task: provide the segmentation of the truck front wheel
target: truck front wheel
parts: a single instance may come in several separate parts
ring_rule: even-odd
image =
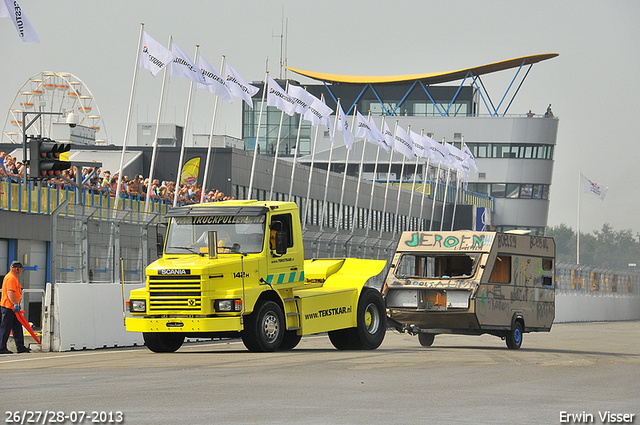
[[[254,352],[272,352],[278,349],[282,342],[285,330],[284,325],[284,316],[279,306],[275,303],[271,301],[263,301],[256,304],[256,309],[250,315],[246,316],[244,330],[242,333],[242,341],[248,350]]]
[[[146,347],[155,353],[168,353],[177,351],[182,345],[184,341],[184,335],[177,333],[143,333],[143,337]]]

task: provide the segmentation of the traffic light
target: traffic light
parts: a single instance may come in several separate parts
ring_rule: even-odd
[[[59,143],[47,138],[37,136],[30,139],[30,174],[33,179],[47,179],[54,178],[60,175],[62,171],[71,168],[71,162],[60,160],[60,155],[71,150],[71,143]]]

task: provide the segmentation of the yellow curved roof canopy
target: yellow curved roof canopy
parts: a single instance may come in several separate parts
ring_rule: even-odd
[[[435,84],[461,80],[470,72],[474,75],[482,75],[504,70],[532,64],[556,57],[558,53],[549,53],[522,57],[460,70],[444,72],[390,76],[355,76],[323,73],[287,67],[287,69],[301,75],[317,80],[334,83],[361,84],[380,84],[399,83],[411,81],[420,80],[428,84]]]

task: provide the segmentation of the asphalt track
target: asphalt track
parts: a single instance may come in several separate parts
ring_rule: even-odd
[[[579,423],[566,415],[580,415],[589,423],[603,423],[598,412],[633,415],[632,422],[640,424],[640,322],[624,322],[556,324],[550,333],[525,334],[521,350],[508,350],[504,342],[493,336],[438,335],[430,348],[420,347],[416,337],[389,331],[381,347],[373,351],[337,351],[325,335],[305,337],[297,348],[289,352],[249,353],[239,341],[185,344],[177,353],[156,355],[143,347],[50,353],[13,354],[0,357],[0,403],[3,423],[15,423],[16,416],[6,412],[26,412],[24,423],[34,423],[39,411],[39,423],[62,423],[50,413],[44,420],[44,412],[58,412],[71,417],[66,423],[105,423],[148,424],[467,424],[544,424]],[[118,422],[115,412],[122,412],[125,422]],[[86,412],[82,422],[78,412]]]

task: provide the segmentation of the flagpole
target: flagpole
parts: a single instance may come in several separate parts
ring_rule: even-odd
[[[324,224],[324,219],[325,211],[328,215],[328,213],[326,206],[326,201],[328,189],[330,171],[331,163],[333,148],[333,142],[330,147],[327,171],[324,190],[323,203],[323,207],[321,216],[320,227],[320,234],[323,230]],[[338,98],[336,109],[336,117],[334,122],[333,135],[335,139],[335,132],[337,128],[338,116],[339,116],[340,98]],[[327,215],[327,225],[329,225],[329,220]]]
[[[355,231],[356,223],[356,218],[358,215],[357,207],[358,203],[361,183],[362,179],[363,169],[363,165],[365,153],[365,149],[367,145],[366,141],[363,137],[363,143],[360,164],[359,163],[358,181],[356,191],[356,197],[354,207],[354,213],[352,217],[352,225],[351,234],[353,235]],[[367,121],[370,121],[371,117],[371,111],[369,110],[368,114]],[[355,116],[355,109],[354,111],[354,118]]]
[[[165,94],[165,90],[168,79],[167,67],[165,66],[163,71],[164,71],[160,102],[157,119],[154,139],[153,146],[152,157],[150,166],[149,181],[149,186],[147,187],[147,191],[145,205],[145,211],[149,213],[150,203],[150,197],[151,187],[153,184],[153,177],[155,165],[157,157],[158,140],[159,130]],[[172,36],[170,36],[167,50],[171,50]]]
[[[460,169],[456,169],[456,190],[454,198],[454,203],[452,215],[451,231],[455,230],[454,229],[454,223],[456,211],[458,195],[459,191],[460,183]]]
[[[368,237],[370,227],[372,226],[372,216],[373,198],[375,185],[377,178],[377,171],[379,158],[380,146],[378,145],[377,147],[375,163],[374,164],[374,169],[370,197],[369,209],[368,210],[365,237]],[[384,131],[384,123],[385,117],[383,114],[381,123],[381,127]]]
[[[345,163],[345,169],[344,169],[342,185],[340,200],[338,214],[338,221],[335,232],[336,234],[339,232],[339,228],[343,218],[343,205],[344,195],[346,183],[346,179],[348,168],[348,162],[351,150],[347,148]],[[357,105],[355,105],[351,128],[353,128],[355,121]],[[343,131],[347,131],[344,128]],[[345,145],[346,147],[346,140]],[[346,121],[346,115],[345,118]]]
[[[412,220],[412,208],[414,195],[415,191],[416,181],[418,166],[419,157],[420,156],[416,155],[416,160],[414,172],[414,176],[412,185],[412,189],[410,199],[409,213],[408,215],[410,220]],[[423,136],[424,130],[423,128],[421,131],[421,137]]]
[[[451,172],[451,168],[449,167],[447,172],[447,176],[444,193],[443,200],[443,205],[441,219],[440,227],[440,231],[444,230],[443,229],[443,225],[445,217],[445,212],[447,196],[448,187],[450,179]]]
[[[281,134],[282,126],[285,113],[284,110],[280,112],[281,114],[278,133],[275,152],[274,159],[274,163],[272,171],[272,176],[269,196],[269,200],[272,200],[273,191],[276,172],[277,164]],[[289,80],[287,80],[285,87],[285,92],[288,92],[289,84]]]
[[[579,171],[578,182],[578,194],[577,217],[577,234],[576,251],[577,255],[576,264],[580,264],[580,208],[581,186],[581,171]]]
[[[122,149],[118,174],[118,178],[114,204],[114,219],[118,210],[118,204],[123,173],[124,156],[126,149],[130,124],[137,79],[138,69],[138,65],[140,58],[140,51],[145,23],[141,23],[139,40],[136,52],[136,57],[134,69],[133,79],[128,110]]]
[[[381,240],[384,228],[386,209],[388,190],[390,179],[393,151],[391,151],[390,154],[388,169],[387,178],[384,197],[383,202],[382,223],[379,238]],[[393,139],[395,145],[395,139],[398,125],[398,121],[396,120]]]
[[[307,228],[307,222],[309,206],[310,196],[310,192],[312,176],[314,165],[317,143],[319,128],[320,124],[316,125],[313,143],[313,147],[311,151],[311,160],[308,178],[308,182],[307,193],[305,203],[304,215],[303,222],[303,232],[306,232]],[[320,98],[321,102],[324,102],[324,93],[322,93]]]
[[[397,232],[398,222],[399,224],[399,218],[398,216],[399,212],[400,198],[402,186],[404,169],[406,161],[406,156],[403,154],[400,177],[399,180],[397,199],[396,204],[395,218],[394,223],[395,221],[393,232],[393,238]],[[410,126],[409,124],[406,134],[410,134]]]
[[[423,218],[424,203],[426,188],[426,184],[428,173],[431,158],[429,157],[427,160],[426,165],[424,169],[423,176],[423,187],[422,191],[419,221],[420,222],[419,229],[420,231],[424,230],[423,227],[422,217]]]
[[[438,183],[440,175],[441,165],[439,161],[436,176],[434,180],[434,184],[433,199],[431,213],[429,229],[429,231],[432,231],[433,220],[434,218],[435,207],[437,195]]]
[[[216,118],[219,99],[220,96],[216,95],[214,103],[214,107],[209,138],[209,142],[207,152],[207,156],[205,166],[204,174],[201,186],[201,192],[200,203],[204,202],[207,181],[210,162],[210,157],[212,148],[212,144],[214,132],[214,127]],[[222,61],[220,66],[220,70],[224,69],[225,57],[223,54]]]
[[[303,114],[299,114],[299,121],[297,133],[296,140],[295,150],[293,159],[292,170],[290,178],[290,184],[288,196],[288,200],[291,201],[293,185],[295,172],[298,153],[300,140],[301,128],[302,123],[303,119]]]
[[[174,208],[177,204],[178,196],[180,187],[182,164],[184,157],[185,146],[186,144],[185,139],[189,137],[188,134],[188,129],[192,99],[194,91],[194,82],[195,81],[191,80],[186,114],[185,119],[184,132],[183,134],[181,148],[176,179],[175,191],[173,204]],[[198,63],[199,49],[199,45],[196,45],[194,57],[194,63]]]
[[[253,182],[254,178],[257,152],[259,148],[259,137],[265,99],[267,88],[269,71],[267,70],[266,72],[263,89],[263,93],[261,103],[258,125],[256,132],[256,136],[252,164],[250,180],[249,188],[247,198],[251,200],[252,196]]]

